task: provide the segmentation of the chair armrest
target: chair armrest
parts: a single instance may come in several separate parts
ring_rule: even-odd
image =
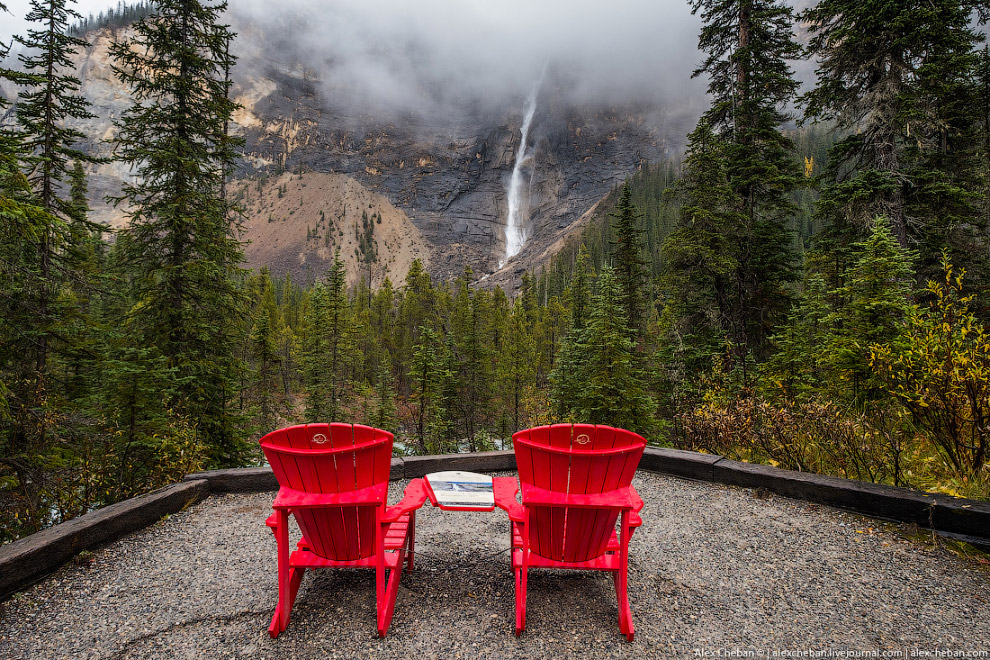
[[[403,499],[395,505],[387,508],[381,520],[382,523],[390,523],[395,521],[403,515],[409,512],[421,508],[427,499],[427,491],[425,483],[423,479],[413,479],[405,488]]]
[[[631,487],[622,488],[601,493],[583,494],[570,494],[547,490],[523,483],[522,490],[522,501],[524,506],[574,507],[579,508],[611,508],[635,510],[638,502],[641,509],[642,501],[637,497],[634,501],[631,491]]]
[[[383,505],[387,497],[387,483],[381,483],[366,488],[340,493],[308,493],[282,486],[272,506],[277,509],[326,507],[335,506],[366,506]]]
[[[504,510],[508,513],[510,520],[521,522],[525,522],[526,518],[526,512],[524,507],[517,502],[516,497],[518,490],[518,485],[517,480],[513,477],[495,477],[493,480],[493,493],[496,506]]]

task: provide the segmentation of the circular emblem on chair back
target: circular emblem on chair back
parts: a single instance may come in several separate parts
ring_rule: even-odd
[[[590,436],[587,434],[579,434],[575,439],[576,443],[582,445],[587,445],[590,441]]]
[[[326,443],[328,439],[326,435],[321,433],[316,433],[311,438],[311,442],[318,445],[322,445]]]

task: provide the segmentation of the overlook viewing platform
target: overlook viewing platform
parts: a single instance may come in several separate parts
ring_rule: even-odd
[[[376,635],[374,572],[343,570],[306,572],[287,631],[271,640],[267,629],[277,597],[275,541],[264,523],[276,492],[215,493],[176,514],[82,556],[0,604],[0,656],[7,658],[264,658],[687,657],[751,650],[902,652],[945,650],[978,654],[990,648],[990,573],[974,562],[963,560],[930,543],[911,539],[903,528],[818,504],[746,488],[687,480],[641,470],[632,482],[645,502],[642,525],[631,541],[629,596],[636,627],[636,641],[628,643],[616,628],[616,603],[611,578],[601,573],[542,571],[530,575],[527,630],[517,639],[513,634],[513,582],[509,562],[508,522],[504,512],[450,512],[425,506],[418,515],[415,571],[402,577],[392,625],[385,640]],[[399,501],[408,478],[391,481],[389,502]],[[292,544],[300,534],[293,524]]]

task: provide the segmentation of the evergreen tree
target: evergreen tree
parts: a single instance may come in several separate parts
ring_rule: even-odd
[[[93,162],[93,158],[72,146],[87,138],[81,131],[68,125],[72,122],[95,117],[88,109],[89,102],[78,93],[82,82],[71,72],[72,58],[79,48],[88,46],[87,42],[67,34],[68,21],[80,15],[66,5],[76,0],[31,0],[31,9],[26,18],[28,22],[41,24],[39,29],[29,29],[26,37],[16,37],[16,41],[26,50],[18,57],[27,76],[22,77],[23,86],[28,89],[19,95],[16,110],[17,117],[26,137],[26,147],[31,151],[29,180],[42,205],[64,219],[70,209],[70,201],[59,196],[61,183],[69,177],[71,161]]]
[[[802,181],[793,153],[792,142],[779,128],[788,118],[782,110],[792,99],[798,86],[786,61],[798,58],[801,51],[794,38],[792,10],[777,0],[692,0],[693,12],[701,11],[704,22],[698,47],[709,55],[694,75],[708,74],[713,105],[705,117],[724,143],[725,167],[735,209],[744,223],[736,228],[730,239],[738,246],[735,271],[729,284],[730,338],[746,383],[746,365],[751,354],[760,360],[768,355],[770,332],[786,313],[790,302],[786,287],[794,278],[790,238],[786,228],[794,208],[790,194]]]
[[[449,412],[447,406],[447,388],[452,375],[449,369],[449,363],[446,348],[434,330],[420,326],[410,375],[414,388],[410,398],[415,404],[416,443],[421,453],[442,453],[442,440],[447,434],[450,422]]]
[[[493,374],[489,337],[491,321],[489,295],[483,290],[477,291],[472,288],[470,282],[473,275],[470,267],[466,267],[463,275],[457,282],[457,293],[453,302],[451,330],[457,361],[457,377],[458,391],[456,401],[463,432],[468,440],[471,450],[475,451],[475,436],[488,416],[492,393]]]
[[[615,212],[611,216],[614,221],[613,259],[612,263],[620,289],[620,302],[624,310],[634,340],[641,339],[645,329],[645,289],[647,278],[647,272],[642,254],[643,250],[639,225],[642,214],[632,205],[630,188],[628,182],[624,186]]]
[[[0,489],[9,499],[10,520],[3,514],[3,522],[28,533],[39,530],[46,522],[48,506],[41,500],[42,475],[37,459],[47,448],[49,431],[57,416],[51,406],[43,376],[36,370],[38,338],[46,329],[37,316],[38,289],[44,284],[38,250],[34,249],[40,240],[58,220],[38,202],[19,166],[20,143],[16,135],[0,132],[0,291]],[[14,511],[18,512],[18,521],[12,520]],[[2,538],[10,539],[5,529]]]
[[[306,317],[305,343],[306,395],[306,415],[308,420],[329,422],[340,421],[343,417],[343,408],[349,392],[347,375],[354,360],[354,346],[350,310],[346,290],[346,268],[337,251],[325,284],[319,283],[314,287]]]
[[[868,239],[853,246],[854,262],[848,273],[847,283],[832,294],[833,298],[842,301],[841,305],[824,319],[829,331],[820,361],[832,371],[827,379],[835,396],[858,406],[877,397],[880,389],[871,372],[869,364],[871,345],[888,343],[900,334],[909,311],[914,278],[910,255],[900,247],[886,218],[881,216],[875,220],[873,229]]]
[[[124,186],[120,200],[127,203],[128,266],[133,270],[133,298],[141,303],[133,311],[143,345],[159,348],[180,381],[179,404],[210,448],[212,465],[233,465],[242,462],[245,448],[231,407],[240,367],[233,356],[242,301],[235,280],[243,254],[236,234],[238,222],[223,194],[225,177],[231,166],[239,141],[225,133],[225,127],[236,106],[229,98],[229,80],[225,74],[234,61],[227,46],[234,35],[220,21],[227,3],[206,3],[195,0],[160,0],[155,13],[134,24],[134,36],[111,47],[115,73],[132,91],[136,103],[118,120],[117,154],[137,170],[138,180]]]
[[[849,134],[832,148],[818,212],[825,227],[819,248],[829,254],[831,270],[826,272],[832,286],[839,286],[850,261],[848,246],[868,235],[872,221],[878,214],[887,217],[902,248],[917,246],[922,250],[920,268],[924,277],[937,271],[941,246],[968,242],[969,248],[953,245],[962,258],[974,245],[963,236],[974,223],[984,226],[973,204],[972,180],[979,104],[970,81],[979,59],[973,47],[984,39],[970,23],[973,9],[985,12],[990,4],[982,0],[931,0],[907,2],[824,0],[802,14],[812,35],[808,51],[819,60],[817,86],[803,98],[807,118],[835,121],[839,129]]]
[[[395,393],[392,374],[389,365],[390,360],[386,359],[380,362],[375,378],[374,389],[375,396],[374,409],[368,421],[371,426],[385,430],[394,431],[397,425],[397,419],[395,403]]]
[[[788,321],[775,337],[779,351],[764,367],[764,385],[771,394],[782,394],[791,400],[816,396],[860,410],[881,396],[882,390],[870,367],[870,349],[876,345],[886,345],[900,335],[911,307],[910,295],[914,278],[910,254],[900,248],[887,220],[882,216],[877,218],[869,238],[850,247],[852,262],[844,286],[829,290],[825,280],[813,265],[809,265],[806,287]]]
[[[590,270],[590,258],[586,246],[582,243],[579,250],[572,278],[568,289],[571,312],[571,330],[583,330],[587,321],[587,315],[590,309],[590,285],[589,281],[593,274]]]
[[[277,426],[278,400],[281,353],[279,343],[281,332],[282,319],[275,299],[274,290],[267,267],[263,267],[258,275],[251,278],[258,290],[252,293],[252,324],[249,332],[248,341],[254,369],[254,377],[251,385],[258,408],[258,420],[262,434],[274,430]],[[249,289],[253,282],[249,281]]]
[[[580,422],[613,425],[644,433],[652,431],[655,426],[654,414],[655,403],[646,391],[645,375],[639,366],[622,307],[619,284],[612,268],[605,267],[598,277],[598,289],[593,299],[591,317],[588,326],[568,349],[574,358],[559,360],[551,381],[554,385],[556,406],[568,409],[568,416]],[[568,402],[562,395],[574,398]]]
[[[772,339],[777,347],[777,352],[765,365],[762,373],[765,388],[771,396],[782,396],[788,400],[800,400],[820,392],[829,379],[819,361],[828,342],[829,327],[825,321],[831,312],[827,299],[828,293],[826,281],[819,274],[809,270],[800,296],[785,324]]]
[[[418,343],[420,327],[435,327],[436,321],[437,296],[432,284],[430,276],[419,259],[415,259],[411,265],[405,279],[399,309],[398,327],[396,329],[396,361],[400,367],[400,374],[409,374],[412,370],[414,347]],[[411,382],[400,375],[399,388],[400,393],[408,394],[412,388]]]
[[[667,360],[677,360],[681,381],[695,381],[698,374],[710,369],[712,357],[719,354],[728,339],[738,340],[743,334],[734,311],[735,278],[741,267],[743,245],[738,230],[746,225],[745,216],[737,210],[740,204],[729,182],[725,152],[726,144],[712,129],[709,119],[703,116],[689,138],[683,174],[674,191],[682,200],[677,226],[665,240],[663,250],[665,265],[661,281],[666,296],[667,314],[671,320],[668,343],[672,353]]]
[[[503,419],[510,414],[511,424],[503,424],[500,430],[502,437],[511,436],[511,433],[522,428],[523,398],[526,387],[536,380],[535,355],[536,351],[532,337],[526,326],[526,315],[521,299],[517,299],[508,315],[505,338],[501,343],[497,374],[500,394],[503,404]]]
[[[87,109],[88,103],[79,93],[80,81],[71,70],[71,57],[87,43],[67,34],[68,20],[79,15],[67,6],[67,0],[32,0],[26,20],[39,27],[28,30],[27,37],[14,38],[26,50],[18,58],[25,73],[15,77],[24,89],[19,96],[16,111],[26,156],[28,180],[40,206],[48,211],[51,220],[31,242],[38,255],[40,270],[36,285],[32,290],[38,335],[31,353],[39,379],[50,377],[48,363],[53,342],[68,335],[59,325],[72,313],[59,307],[56,297],[61,284],[72,277],[65,257],[74,250],[71,241],[75,236],[69,229],[69,219],[85,224],[85,217],[72,217],[72,202],[62,196],[71,161],[93,161],[73,145],[86,138],[82,132],[69,126],[70,122],[94,117]],[[65,352],[71,349],[63,345],[56,349]]]

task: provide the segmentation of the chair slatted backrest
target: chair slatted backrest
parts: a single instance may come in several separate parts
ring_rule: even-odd
[[[335,423],[297,425],[269,433],[259,441],[280,485],[304,492],[319,493],[342,493],[364,488],[388,481],[391,464],[393,437],[391,433],[361,425]],[[375,505],[299,509],[293,512],[303,534],[309,542],[314,553],[324,558],[335,560],[352,560],[372,556],[375,551]]]
[[[522,482],[550,491],[569,494],[597,494],[629,486],[642,456],[647,441],[639,435],[623,429],[585,424],[559,424],[528,429],[513,435],[519,477]],[[532,552],[549,559],[570,562],[579,562],[594,559],[605,552],[620,511],[613,508],[582,508],[558,506],[531,506],[529,521],[529,542]]]

